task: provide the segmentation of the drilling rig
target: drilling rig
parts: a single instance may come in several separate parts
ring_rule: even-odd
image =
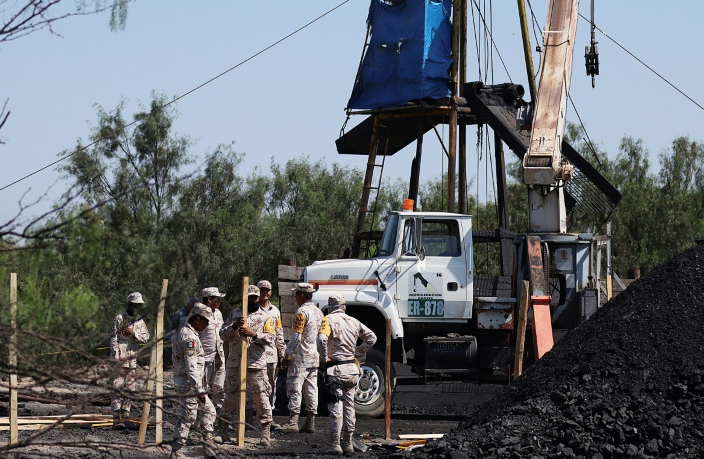
[[[510,377],[523,358],[538,359],[552,348],[553,342],[586,319],[597,310],[599,293],[596,287],[601,270],[595,258],[608,238],[584,233],[569,233],[569,218],[593,213],[610,214],[622,195],[563,138],[578,14],[578,0],[550,0],[538,81],[534,82],[523,0],[519,0],[531,100],[525,102],[523,86],[511,83],[494,85],[466,81],[467,0],[371,0],[368,24],[370,28],[363,58],[348,107],[350,114],[367,116],[364,120],[336,141],[338,153],[367,155],[367,165],[351,259],[318,261],[303,269],[303,280],[318,287],[313,299],[323,308],[331,294],[345,295],[348,314],[359,318],[381,338],[389,321],[392,360],[410,365],[419,376],[458,374]],[[494,136],[499,227],[492,231],[474,229],[472,217],[466,212],[467,126],[481,124],[492,128]],[[446,212],[422,212],[416,208],[424,134],[448,123],[449,138],[446,146],[448,187]],[[382,234],[375,232],[376,204],[385,158],[416,142],[405,208],[388,214]],[[385,374],[382,339],[378,349],[373,349],[364,363],[355,400],[358,414],[379,415],[384,411],[384,380],[395,380],[395,373]],[[509,221],[504,143],[522,160],[528,199],[529,226],[525,233],[512,232]],[[479,274],[475,265],[476,246],[489,243],[500,246],[500,275]],[[526,341],[526,351],[518,351],[517,326],[523,315],[534,338]]]

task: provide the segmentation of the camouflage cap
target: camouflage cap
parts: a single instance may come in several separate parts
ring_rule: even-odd
[[[264,289],[272,290],[272,286],[270,282],[267,280],[261,280],[256,284],[259,289],[266,288]]]
[[[312,284],[308,283],[297,283],[295,287],[291,289],[292,291],[297,292],[309,293],[313,293],[315,292],[315,288]]]
[[[260,296],[260,290],[257,286],[253,285],[249,285],[251,286],[248,286],[248,296]]]
[[[211,308],[197,301],[193,306],[186,321],[190,321],[191,318],[195,316],[200,316],[206,319],[210,322],[213,321],[213,316]]]
[[[328,299],[328,305],[344,305],[345,303],[345,298],[343,295],[339,294],[334,294],[336,295],[331,295]]]
[[[223,293],[220,293],[218,288],[216,287],[208,287],[203,289],[202,288],[201,296],[202,298],[213,297],[223,297],[227,294]]]
[[[126,301],[128,303],[144,304],[144,301],[140,292],[132,292],[127,296]]]

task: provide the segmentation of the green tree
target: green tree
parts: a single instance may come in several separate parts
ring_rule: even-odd
[[[659,251],[662,255],[662,261],[666,260],[695,244],[695,239],[700,238],[704,235],[703,229],[704,217],[704,202],[702,202],[702,191],[704,175],[704,146],[685,137],[679,137],[673,141],[671,150],[662,152],[659,156],[660,166],[658,177],[658,182],[660,186],[659,197],[655,204],[657,220],[660,225],[659,230],[655,234]]]
[[[363,181],[361,171],[335,164],[330,169],[321,161],[312,164],[308,158],[288,161],[284,167],[272,162],[272,184],[267,195],[267,216],[271,223],[271,217],[276,216],[277,226],[274,232],[279,258],[296,258],[300,266],[316,260],[337,258],[344,249],[351,247],[355,232],[359,201]]]
[[[171,266],[177,267],[173,275],[183,285],[178,287],[184,300],[208,285],[217,285],[225,291],[236,292],[241,291],[241,280],[243,276],[259,277],[264,274],[263,254],[267,228],[262,227],[262,215],[265,205],[266,178],[257,176],[247,179],[240,175],[239,170],[244,155],[234,152],[234,144],[219,146],[214,154],[209,156],[202,174],[192,178],[182,189],[178,203],[179,209],[169,220],[167,237],[169,248],[166,256]]]
[[[604,161],[604,175],[624,195],[611,217],[613,240],[613,260],[615,272],[626,273],[629,269],[639,268],[647,272],[662,261],[662,255],[653,237],[658,231],[654,209],[660,195],[655,175],[651,171],[647,150],[643,146],[642,140],[625,137],[621,142],[618,154],[615,159]]]
[[[134,122],[128,124],[123,116],[124,101],[111,113],[98,106],[98,125],[94,130],[89,149],[80,144],[71,154],[68,164],[61,167],[64,172],[86,191],[84,195],[87,202],[92,204],[108,200],[104,208],[110,225],[123,227],[128,226],[141,231],[148,231],[155,236],[159,235],[164,218],[170,211],[179,186],[179,173],[182,167],[192,162],[187,152],[192,142],[187,136],[175,137],[172,132],[173,123],[177,115],[175,109],[167,104],[167,97],[155,95],[148,110],[134,114]],[[133,123],[135,127],[131,132],[129,128]]]

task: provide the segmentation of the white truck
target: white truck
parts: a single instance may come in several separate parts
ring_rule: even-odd
[[[508,376],[512,365],[517,297],[514,279],[519,281],[527,277],[525,236],[516,236],[513,242],[516,246],[515,276],[506,278],[482,276],[475,272],[472,217],[468,215],[436,212],[397,211],[389,214],[377,253],[372,258],[317,261],[303,269],[302,280],[317,286],[312,300],[322,308],[332,294],[343,294],[347,303],[347,313],[358,318],[375,332],[380,339],[361,367],[363,371],[356,395],[357,413],[374,416],[384,412],[384,358],[386,323],[390,320],[392,361],[409,364],[419,376],[430,377],[452,374]],[[588,234],[544,234],[541,244],[550,261],[549,280],[554,333],[573,328],[596,309],[596,291],[591,289],[594,267],[590,261],[595,240]],[[394,386],[395,372],[389,375]]]

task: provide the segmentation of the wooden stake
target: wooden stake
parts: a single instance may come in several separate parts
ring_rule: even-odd
[[[239,378],[237,434],[237,446],[244,446],[245,434],[245,420],[246,398],[247,351],[247,342],[245,336],[241,336],[241,346],[239,364]],[[242,285],[242,317],[247,318],[248,312],[247,306],[249,281],[249,277],[244,277]]]
[[[385,433],[385,438],[387,441],[391,439],[390,423],[391,407],[391,377],[390,379],[391,371],[391,319],[387,318],[386,321],[386,329],[385,360]]]
[[[16,320],[17,312],[17,277],[16,273],[10,273],[10,317],[11,331],[8,351],[9,351],[10,380],[9,397],[10,436],[9,440],[9,444],[14,444],[18,442],[18,413],[17,408],[18,396],[17,392],[18,380],[16,368],[17,364],[17,324]]]
[[[157,361],[156,365],[155,392],[156,400],[155,423],[155,444],[160,445],[163,441],[163,427],[162,423],[163,413],[163,364],[164,332],[164,316],[165,302],[169,283],[168,279],[163,279],[160,299],[157,312],[156,333],[157,340],[156,349],[156,355]]]
[[[149,371],[146,383],[146,394],[151,397],[154,385],[154,381],[156,374],[156,368],[157,356],[156,345],[152,348]],[[142,445],[145,443],[146,433],[151,404],[149,400],[146,400],[143,407],[140,428],[138,435],[138,445]]]
[[[152,349],[148,377],[146,383],[146,392],[150,397],[156,384],[155,435],[155,444],[160,445],[163,441],[163,427],[162,423],[163,403],[163,328],[164,308],[168,285],[168,279],[163,279],[162,287],[155,326],[155,334],[156,344]],[[145,441],[151,405],[150,401],[148,400],[144,403],[138,437],[138,444],[143,445]]]
[[[525,340],[529,302],[529,281],[525,280],[522,283],[520,301],[518,313],[518,322],[517,326],[515,350],[514,373],[513,372],[514,379],[519,377],[522,373],[523,357],[524,352]]]

